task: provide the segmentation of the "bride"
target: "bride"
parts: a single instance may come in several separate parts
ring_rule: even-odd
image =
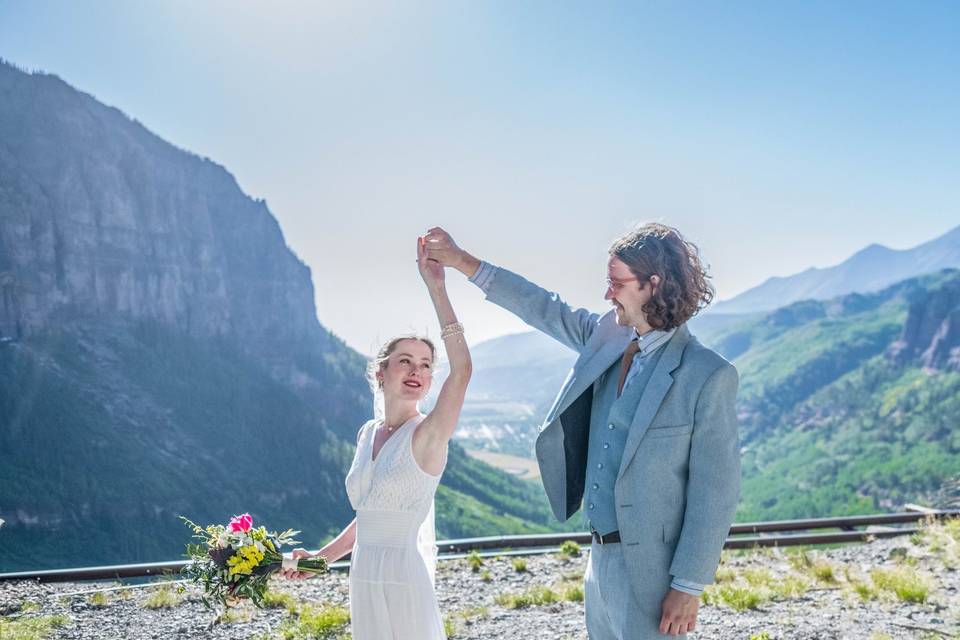
[[[396,337],[384,345],[370,366],[369,375],[374,392],[376,417],[360,429],[355,456],[345,482],[348,496],[357,518],[317,553],[332,563],[351,552],[349,587],[352,638],[356,640],[433,640],[446,638],[434,590],[436,555],[433,498],[446,463],[448,442],[457,424],[471,372],[471,358],[446,291],[443,265],[426,258],[424,238],[417,238],[418,266],[438,316],[450,369],[433,410],[424,417],[417,405],[430,389],[436,352],[431,340],[415,336]],[[310,574],[286,569],[285,576],[302,580]],[[293,558],[312,557],[308,551],[296,549]]]

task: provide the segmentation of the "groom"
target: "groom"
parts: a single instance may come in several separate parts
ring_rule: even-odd
[[[505,269],[479,260],[460,248],[442,228],[431,229],[426,237],[426,256],[463,273],[485,292],[487,298],[580,354],[546,418],[536,442],[536,452],[546,493],[556,517],[564,522],[583,506],[583,517],[593,536],[585,583],[586,624],[591,640],[634,640],[683,635],[694,629],[703,586],[712,582],[739,497],[740,465],[735,403],[739,375],[733,365],[695,340],[684,323],[714,297],[695,247],[675,229],[661,224],[646,224],[617,239],[609,249],[605,297],[614,308],[602,315],[568,307],[560,298]]]

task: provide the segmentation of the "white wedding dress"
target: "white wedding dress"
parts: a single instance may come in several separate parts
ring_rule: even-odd
[[[413,457],[412,438],[414,431],[425,416],[418,414],[397,428],[381,447],[375,461],[372,457],[374,436],[380,421],[370,420],[361,430],[354,460],[345,480],[348,497],[357,514],[356,541],[352,550],[349,578],[351,628],[353,640],[446,640],[434,589],[437,550],[434,519],[434,496],[442,473],[435,476],[422,470]]]

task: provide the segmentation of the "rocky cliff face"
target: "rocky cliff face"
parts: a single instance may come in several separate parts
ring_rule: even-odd
[[[900,337],[890,348],[887,353],[894,362],[901,364],[917,359],[924,367],[932,369],[960,371],[960,271],[956,275],[932,290],[919,292],[911,301],[907,318]]]
[[[218,336],[235,337],[284,377],[303,380],[303,373],[289,368],[289,353],[305,348],[318,353],[328,348],[331,337],[317,322],[310,271],[287,247],[280,229],[264,202],[247,197],[224,167],[171,146],[132,120],[51,76],[26,74],[7,64],[0,64],[0,337],[22,338],[41,331],[91,319],[99,323],[145,319],[162,321],[196,337]]]
[[[245,196],[226,169],[162,141],[134,121],[49,75],[25,73],[0,61],[0,519],[5,520],[0,548],[0,571],[145,561],[179,557],[188,534],[176,516],[217,523],[246,510],[272,528],[302,530],[305,545],[315,547],[354,517],[343,488],[358,427],[369,417],[371,405],[363,358],[322,327],[316,317],[310,271],[287,247],[279,227],[264,203]],[[437,508],[438,530],[457,537],[543,531],[555,526],[541,489],[483,465],[452,444]]]

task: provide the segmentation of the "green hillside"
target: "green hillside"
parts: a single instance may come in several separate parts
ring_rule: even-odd
[[[892,369],[882,356],[877,356],[806,399],[785,417],[777,431],[751,446],[744,460],[744,481],[739,520],[792,518],[879,512],[916,500],[916,496],[936,490],[946,480],[960,473],[960,373],[925,371],[918,367]]]
[[[737,520],[764,520],[875,512],[894,508],[932,490],[960,472],[960,372],[926,366],[914,358],[899,362],[891,356],[891,345],[905,335],[905,327],[921,321],[913,317],[939,305],[950,310],[960,275],[955,269],[932,275],[905,281],[875,294],[853,294],[827,302],[803,301],[733,327],[715,336],[710,342],[736,364],[742,377],[739,407],[743,444],[743,493]]]
[[[347,425],[332,425],[327,407],[343,405],[337,395],[305,397],[273,378],[226,341],[196,340],[159,325],[141,324],[132,329],[70,331],[0,346],[0,507],[6,520],[0,552],[0,571],[172,559],[180,556],[188,535],[176,516],[182,514],[200,522],[221,521],[246,510],[271,527],[301,529],[305,543],[318,546],[353,517],[342,482],[353,456],[353,444],[335,434]],[[469,457],[454,444],[437,502],[438,535],[454,537],[554,530],[558,525],[550,513],[541,487],[511,477]],[[315,363],[316,367],[356,364],[345,354],[346,363]],[[355,432],[365,417],[358,417],[349,427]]]

